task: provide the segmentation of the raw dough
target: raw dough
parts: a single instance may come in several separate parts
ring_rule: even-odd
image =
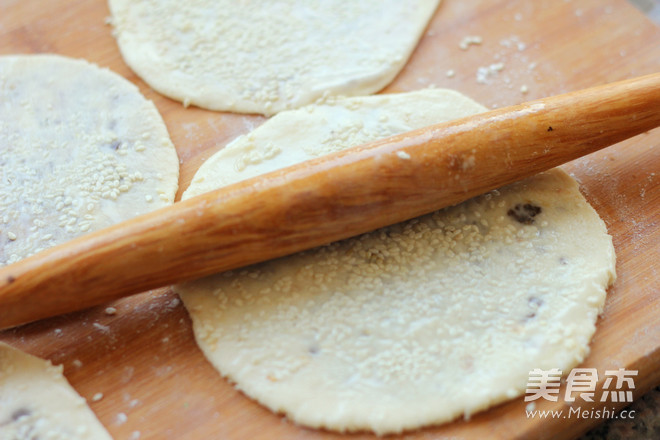
[[[90,409],[86,406],[85,399],[79,396],[63,376],[61,366],[54,367],[51,363],[15,349],[4,343],[0,343],[0,438],[7,440],[45,439],[56,440],[78,440],[111,440],[111,437]]]
[[[348,2],[341,0],[314,2],[303,0],[240,1],[234,0],[195,0],[186,2],[184,8],[178,0],[109,0],[117,40],[124,59],[133,70],[156,90],[176,100],[213,110],[270,114],[312,103],[325,93],[351,95],[369,94],[379,90],[389,83],[402,68],[411,54],[440,0],[377,0]]]
[[[604,224],[580,194],[576,182],[558,168],[432,214],[306,252],[176,286],[192,318],[197,342],[211,363],[249,396],[303,425],[342,431],[371,430],[381,435],[448,421],[462,414],[468,415],[524,393],[530,369],[559,369],[566,371],[583,360],[609,285],[615,279],[613,246]],[[335,104],[282,113],[218,153],[203,166],[184,197],[251,176],[254,171],[263,172],[325,152],[368,140],[483,109],[455,92],[429,91],[409,94],[340,100]]]
[[[485,110],[481,105],[455,91],[443,89],[429,89],[405,94],[390,94],[346,99],[340,98],[326,100],[326,104],[310,106],[276,115],[252,132],[240,137],[207,160],[199,169],[182,198],[186,199],[238,181],[243,180],[300,162],[374,140]]]
[[[78,236],[173,203],[178,184],[178,159],[164,124],[153,103],[145,99],[134,85],[113,73],[85,62],[52,55],[0,56],[0,192],[0,266],[6,265]]]

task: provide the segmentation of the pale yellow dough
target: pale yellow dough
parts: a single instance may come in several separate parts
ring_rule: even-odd
[[[369,430],[383,435],[445,422],[462,415],[467,416],[525,392],[529,370],[558,368],[566,372],[584,359],[606,296],[606,287],[615,280],[614,249],[603,222],[580,194],[577,183],[561,170],[553,170],[432,214],[306,252],[176,286],[192,318],[197,343],[214,366],[249,396],[303,425],[341,431]],[[484,109],[456,92],[432,90],[406,94],[347,99],[331,104],[282,113],[220,151],[201,168],[183,198],[331,151]]]
[[[440,0],[367,0],[355,1],[333,0],[316,1],[298,0],[189,0],[183,5],[179,0],[108,0],[118,44],[126,63],[154,89],[174,99],[208,109],[248,113],[270,114],[312,103],[327,93],[331,95],[364,95],[378,91],[390,82],[403,67],[415,47]]]
[[[0,438],[4,440],[111,440],[111,437],[86,404],[84,399],[78,395],[63,376],[61,366],[54,366],[49,362],[20,351],[0,342]]]
[[[6,265],[81,235],[173,203],[178,185],[178,158],[164,123],[152,102],[145,99],[134,85],[114,73],[83,61],[51,55],[0,56],[0,203],[0,266]]]

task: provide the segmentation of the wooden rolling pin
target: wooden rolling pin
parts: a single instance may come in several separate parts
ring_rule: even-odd
[[[0,269],[0,329],[92,306],[124,296],[286,255],[379,228],[445,207],[556,166],[641,133],[660,125],[660,73],[522,104],[413,131],[323,157],[234,184],[84,236]]]

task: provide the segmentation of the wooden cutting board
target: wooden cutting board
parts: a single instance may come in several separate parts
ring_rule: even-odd
[[[159,289],[113,303],[117,315],[104,314],[105,306],[25,326],[0,333],[0,340],[64,366],[64,373],[80,394],[89,399],[99,391],[105,397],[89,404],[116,439],[200,439],[341,438],[337,434],[301,428],[259,406],[235,390],[212,369],[194,343],[190,321],[178,298],[168,289]],[[644,74],[660,71],[660,30],[624,0],[511,0],[445,0],[435,15],[421,43],[404,70],[384,92],[402,92],[432,85],[454,88],[493,108]],[[592,345],[592,352],[583,365],[603,371],[623,367],[640,370],[635,382],[637,397],[660,382],[660,196],[660,130],[656,130],[565,166],[580,182],[585,195],[606,222],[616,246],[618,279],[611,290]],[[86,59],[113,70],[138,85],[143,94],[154,101],[165,120],[181,159],[181,189],[185,189],[200,164],[238,135],[249,131],[264,121],[263,117],[217,113],[183,106],[156,93],[132,73],[123,62],[105,19],[110,14],[104,0],[1,0],[0,5],[0,54],[50,52]],[[526,418],[522,397],[471,418],[402,436],[407,439],[532,438],[573,438],[603,420]],[[478,68],[502,62],[502,70],[485,78],[486,85],[477,81]],[[460,50],[459,41],[471,34],[483,37],[483,44]],[[542,401],[536,409],[568,409],[567,403]],[[374,438],[369,434],[351,438]]]

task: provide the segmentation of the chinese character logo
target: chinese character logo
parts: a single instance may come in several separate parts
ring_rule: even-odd
[[[598,373],[596,368],[574,368],[569,374],[566,381],[567,384],[564,399],[567,402],[574,402],[573,392],[580,392],[579,397],[588,402],[594,402],[593,398],[595,393],[598,380]]]
[[[541,399],[557,402],[561,384],[562,371],[555,368],[550,370],[535,369],[529,372],[529,377],[526,391],[525,402]],[[635,388],[633,377],[638,375],[638,371],[621,368],[617,370],[606,370],[604,374],[606,378],[603,387],[603,392],[600,398],[600,402],[623,402],[628,403],[633,401],[632,392]],[[578,397],[586,402],[594,402],[598,379],[598,371],[594,368],[573,368],[567,377],[566,382],[566,389],[563,397],[566,402],[575,402],[577,397],[573,394],[578,392]]]
[[[532,401],[541,398],[552,401],[557,401],[562,373],[561,370],[554,368],[555,369],[547,370],[535,369],[530,372],[527,386],[526,393],[531,395],[525,396],[525,402]]]
[[[638,375],[638,370],[626,370],[621,368],[617,370],[605,370],[605,376],[608,376],[603,387],[604,390],[600,400],[602,402],[607,401],[608,394],[612,402],[633,402],[632,391],[635,387],[632,377]],[[609,389],[613,381],[613,378],[616,378],[615,389],[616,391]],[[626,385],[628,390],[626,391],[622,390],[624,382]]]

